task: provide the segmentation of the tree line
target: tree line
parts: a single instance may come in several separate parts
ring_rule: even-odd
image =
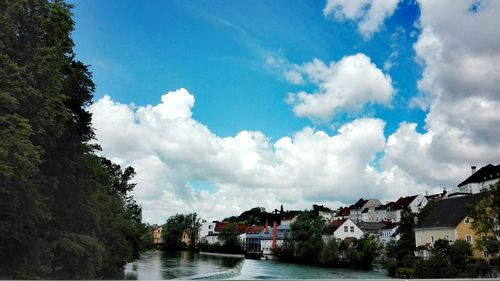
[[[91,104],[95,87],[89,67],[75,58],[71,33],[74,27],[71,10],[72,6],[60,0],[2,0],[0,7],[0,276],[29,279],[48,278],[102,278],[116,275],[121,272],[124,264],[137,258],[148,239],[147,229],[141,220],[141,208],[130,194],[135,186],[131,181],[135,174],[133,167],[123,167],[95,154],[101,149],[95,142],[95,135],[91,124],[92,116],[87,107]]]

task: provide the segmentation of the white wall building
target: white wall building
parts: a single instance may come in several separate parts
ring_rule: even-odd
[[[359,239],[363,236],[363,232],[352,220],[348,219],[344,221],[333,221],[332,224],[334,231],[333,235],[336,240],[342,241],[346,238],[351,237],[355,237],[353,238]]]
[[[491,185],[497,183],[500,179],[500,165],[496,166],[489,164],[479,169],[476,173],[476,167],[474,166],[471,167],[472,173],[468,178],[458,185],[459,191],[463,193],[474,193],[472,194],[478,193],[487,188]]]

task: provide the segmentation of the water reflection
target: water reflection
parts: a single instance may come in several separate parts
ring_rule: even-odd
[[[139,260],[126,265],[124,273],[123,279],[158,280],[166,279],[185,278],[210,274],[224,271],[233,268],[242,259],[215,256],[201,255],[186,251],[187,252],[170,253],[158,250],[152,250],[142,254]]]

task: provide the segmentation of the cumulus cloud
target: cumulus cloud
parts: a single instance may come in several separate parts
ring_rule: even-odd
[[[397,7],[399,0],[327,0],[326,6],[324,7],[323,12],[324,16],[329,16],[333,15],[336,20],[350,20],[358,22],[358,30],[365,39],[370,39],[377,30],[378,32],[385,19],[392,16]]]
[[[500,157],[498,142],[500,135],[500,78],[500,38],[497,27],[500,26],[500,1],[462,1],[448,0],[438,1],[420,0],[419,4],[421,9],[421,16],[419,21],[422,31],[414,46],[418,59],[423,67],[423,74],[417,85],[421,94],[413,99],[413,105],[428,111],[425,123],[426,133],[417,132],[416,125],[403,123],[394,135],[390,136],[383,161],[388,166],[397,165],[402,169],[413,174],[416,180],[423,183],[440,182],[448,186],[455,186],[471,164],[481,166],[490,163],[497,164]]]
[[[289,94],[287,102],[293,106],[293,111],[297,116],[306,117],[327,122],[335,114],[341,112],[356,112],[360,111],[368,104],[377,104],[390,105],[393,96],[395,91],[392,85],[392,81],[390,76],[385,74],[364,54],[359,53],[351,56],[347,56],[336,62],[331,62],[327,65],[323,61],[316,59],[295,67],[295,72],[306,77],[308,81],[317,87],[316,91],[312,93],[308,93],[304,91]]]
[[[290,136],[283,137],[273,142],[260,132],[242,131],[234,136],[226,137],[217,136],[204,125],[191,117],[195,99],[185,88],[162,95],[160,104],[136,107],[115,102],[108,96],[103,97],[90,107],[98,140],[102,146],[104,155],[124,165],[132,165],[137,171],[135,196],[142,205],[145,220],[155,223],[161,223],[170,215],[180,212],[197,212],[203,217],[210,219],[220,219],[255,206],[262,206],[271,210],[284,204],[286,208],[304,209],[315,203],[326,204],[332,207],[350,203],[362,196],[392,199],[395,194],[407,192],[423,192],[423,187],[418,190],[411,187],[397,187],[396,173],[404,173],[396,169],[385,172],[378,171],[371,163],[376,160],[376,155],[386,148],[386,140],[383,133],[385,122],[374,118],[361,118],[345,124],[333,135],[307,127]],[[193,187],[192,181],[206,182],[214,186],[216,190],[206,190]]]

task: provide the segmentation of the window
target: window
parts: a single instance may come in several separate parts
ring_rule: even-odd
[[[348,226],[344,226],[344,232],[348,232]]]
[[[488,258],[489,256],[489,252],[487,251],[483,251],[483,254],[484,258]]]
[[[472,243],[472,236],[471,235],[467,235],[466,237],[466,241],[469,243]]]
[[[464,222],[465,224],[469,224],[470,223],[470,219],[468,217],[466,218],[465,218]]]
[[[350,228],[350,232],[354,232],[354,227],[352,225]]]
[[[445,239],[448,240],[449,240],[449,235],[445,235]]]
[[[434,240],[434,236],[431,236],[431,241],[433,244]]]

